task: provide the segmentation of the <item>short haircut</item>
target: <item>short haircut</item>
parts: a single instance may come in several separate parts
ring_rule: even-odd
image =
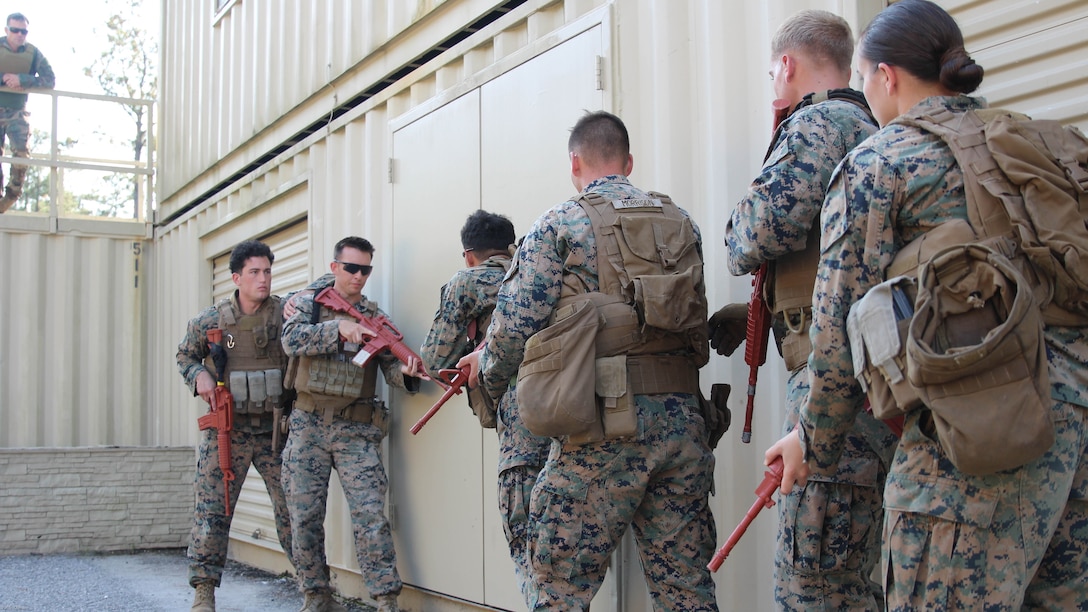
[[[25,22],[25,23],[29,24],[29,20],[22,13],[17,12],[10,14],[7,18],[6,24],[13,20]]]
[[[623,122],[616,115],[603,111],[586,113],[573,127],[568,142],[568,151],[577,153],[590,163],[596,165],[606,162],[626,163],[630,150],[630,142],[628,132]]]
[[[274,260],[274,256],[269,246],[257,240],[246,240],[235,246],[230,255],[230,271],[233,273],[241,273],[247,260],[254,257],[263,257],[267,258],[270,265]]]
[[[505,216],[481,210],[477,210],[469,216],[461,230],[461,243],[463,248],[478,251],[507,250],[516,240],[513,223]]]
[[[844,18],[824,10],[804,10],[790,17],[778,30],[772,40],[772,56],[777,57],[791,50],[795,50],[804,54],[821,63],[832,63],[839,71],[848,75],[851,70],[851,65],[854,48],[854,40],[850,26]]]
[[[344,238],[337,242],[334,248],[334,259],[338,259],[345,248],[352,248],[371,255],[372,258],[375,250],[372,244],[367,240],[363,238],[355,236],[350,236]]]

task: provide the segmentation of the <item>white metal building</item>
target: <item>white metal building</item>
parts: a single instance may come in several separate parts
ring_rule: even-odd
[[[0,442],[7,446],[65,446],[82,444],[195,445],[200,403],[186,392],[173,357],[189,317],[233,288],[225,262],[232,246],[247,237],[268,241],[276,255],[273,292],[295,290],[327,270],[333,244],[346,235],[366,236],[378,248],[366,293],[390,313],[412,347],[421,344],[435,312],[440,287],[461,264],[458,231],[468,213],[478,208],[507,214],[522,233],[541,211],[573,195],[565,146],[568,130],[584,110],[607,109],[625,119],[632,136],[635,184],[668,193],[695,217],[704,235],[710,307],[747,299],[751,279],[727,276],[722,241],[726,217],[758,169],[770,132],[769,40],[779,23],[801,8],[823,8],[844,15],[858,32],[885,4],[884,0],[421,0],[209,0],[163,3],[163,24],[157,214],[147,241],[42,227],[13,227],[0,216],[0,262],[27,250],[79,265],[91,279],[75,289],[86,297],[77,304],[51,302],[28,324],[0,316],[0,348],[20,339],[29,360],[0,357]],[[439,395],[436,386],[416,396],[390,394],[396,420],[386,448],[390,506],[401,574],[412,590],[402,600],[426,610],[478,606],[522,610],[496,508],[496,436],[478,426],[459,399],[452,402],[416,437],[406,430]],[[1088,5],[1082,0],[944,0],[966,33],[968,50],[987,71],[981,94],[997,105],[1088,127]],[[742,445],[736,424],[717,449],[716,494],[711,501],[722,540],[752,503],[765,448],[779,436],[785,376],[780,360],[770,359],[761,372],[753,443]],[[715,577],[722,609],[770,609],[775,518],[770,511],[758,521]],[[234,519],[232,555],[271,570],[285,570],[263,485],[252,473]],[[347,595],[362,596],[346,506],[338,489],[329,496],[328,552],[336,583]],[[617,556],[593,609],[649,610],[636,551],[627,546]],[[733,382],[735,420],[743,417],[744,360],[714,356],[702,375],[704,390],[713,382]],[[48,370],[28,367],[66,350],[81,383],[13,385]],[[43,268],[0,267],[0,286],[33,285],[42,296],[54,290]],[[140,380],[131,393],[115,396],[97,375],[106,355],[128,355],[113,380]],[[45,419],[26,419],[11,406],[41,404]],[[8,314],[27,302],[5,291],[0,304]],[[45,321],[108,321],[58,330]],[[71,431],[83,419],[100,435]],[[34,326],[49,330],[37,343]]]

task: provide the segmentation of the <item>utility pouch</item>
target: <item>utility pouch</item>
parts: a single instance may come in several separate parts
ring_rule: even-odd
[[[907,344],[908,377],[931,412],[940,446],[956,467],[967,474],[982,475],[1019,467],[1042,456],[1054,442],[1054,431],[1041,312],[1029,284],[1007,258],[978,243],[941,250],[920,272],[915,316],[910,323]]]
[[[375,399],[372,408],[372,413],[371,424],[381,430],[383,438],[387,436],[390,429],[392,419],[390,411],[384,401]]]
[[[265,371],[249,371],[247,374],[247,380],[249,389],[250,412],[263,413],[267,399],[267,380]]]
[[[623,354],[618,356],[596,358],[595,363],[595,391],[598,399],[602,421],[604,439],[610,439],[635,436],[638,432],[638,417],[636,407],[628,378],[627,359]]]
[[[299,358],[295,356],[292,356],[288,358],[286,371],[284,375],[283,384],[283,388],[289,390],[295,388],[295,382],[298,370]]]
[[[248,391],[248,379],[247,372],[243,371],[233,371],[229,373],[228,383],[234,402],[235,412],[239,414],[245,414],[249,412],[248,407],[249,392]]]
[[[520,415],[529,431],[538,436],[551,437],[584,435],[601,426],[595,395],[595,338],[599,325],[599,318],[595,306],[586,298],[566,304],[557,309],[553,324],[531,336],[526,342],[524,358],[518,372],[517,389]]]
[[[492,429],[497,428],[497,417],[495,403],[484,389],[478,386],[467,391],[468,402],[471,410],[478,419],[482,427]]]
[[[307,391],[312,394],[349,398],[359,398],[362,394],[366,369],[354,365],[349,361],[340,361],[332,359],[311,359],[310,364]]]
[[[634,278],[634,301],[644,323],[649,326],[672,332],[681,332],[706,323],[706,309],[695,308],[690,301],[677,297],[699,295],[695,287],[702,287],[702,265],[690,267],[681,273],[662,275],[645,275]]]
[[[909,327],[914,311],[916,286],[909,276],[899,276],[884,282],[871,289],[851,307],[847,320],[847,328],[856,377],[867,395],[873,415],[881,420],[897,417],[922,406],[921,398],[907,377],[906,345]]]

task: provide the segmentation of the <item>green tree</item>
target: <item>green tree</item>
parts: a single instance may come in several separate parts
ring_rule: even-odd
[[[105,33],[109,46],[84,71],[85,75],[96,79],[102,89],[107,95],[137,99],[155,100],[157,91],[157,71],[158,43],[156,37],[144,27],[143,10],[143,0],[116,0],[109,5],[112,13],[105,23]],[[133,152],[133,159],[137,162],[143,160],[149,136],[147,130],[147,107],[143,105],[124,105],[125,110],[134,120],[134,135],[128,142]],[[125,175],[131,190],[133,214],[139,205],[139,183],[142,175]],[[118,202],[107,206],[109,217],[128,207]],[[109,187],[101,196],[116,197],[112,192],[117,182],[113,180],[108,180],[103,183]],[[95,27],[94,32],[99,35],[99,29]]]

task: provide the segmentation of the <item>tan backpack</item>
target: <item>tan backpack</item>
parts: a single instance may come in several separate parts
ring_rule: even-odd
[[[1024,115],[1001,109],[972,110],[962,113],[942,109],[925,117],[899,117],[892,122],[919,127],[939,136],[948,144],[963,172],[970,224],[981,239],[1004,237],[1012,244],[1012,259],[1035,289],[1045,324],[1070,326],[1088,326],[1088,153],[1088,139],[1076,128],[1051,120],[1033,120]]]

